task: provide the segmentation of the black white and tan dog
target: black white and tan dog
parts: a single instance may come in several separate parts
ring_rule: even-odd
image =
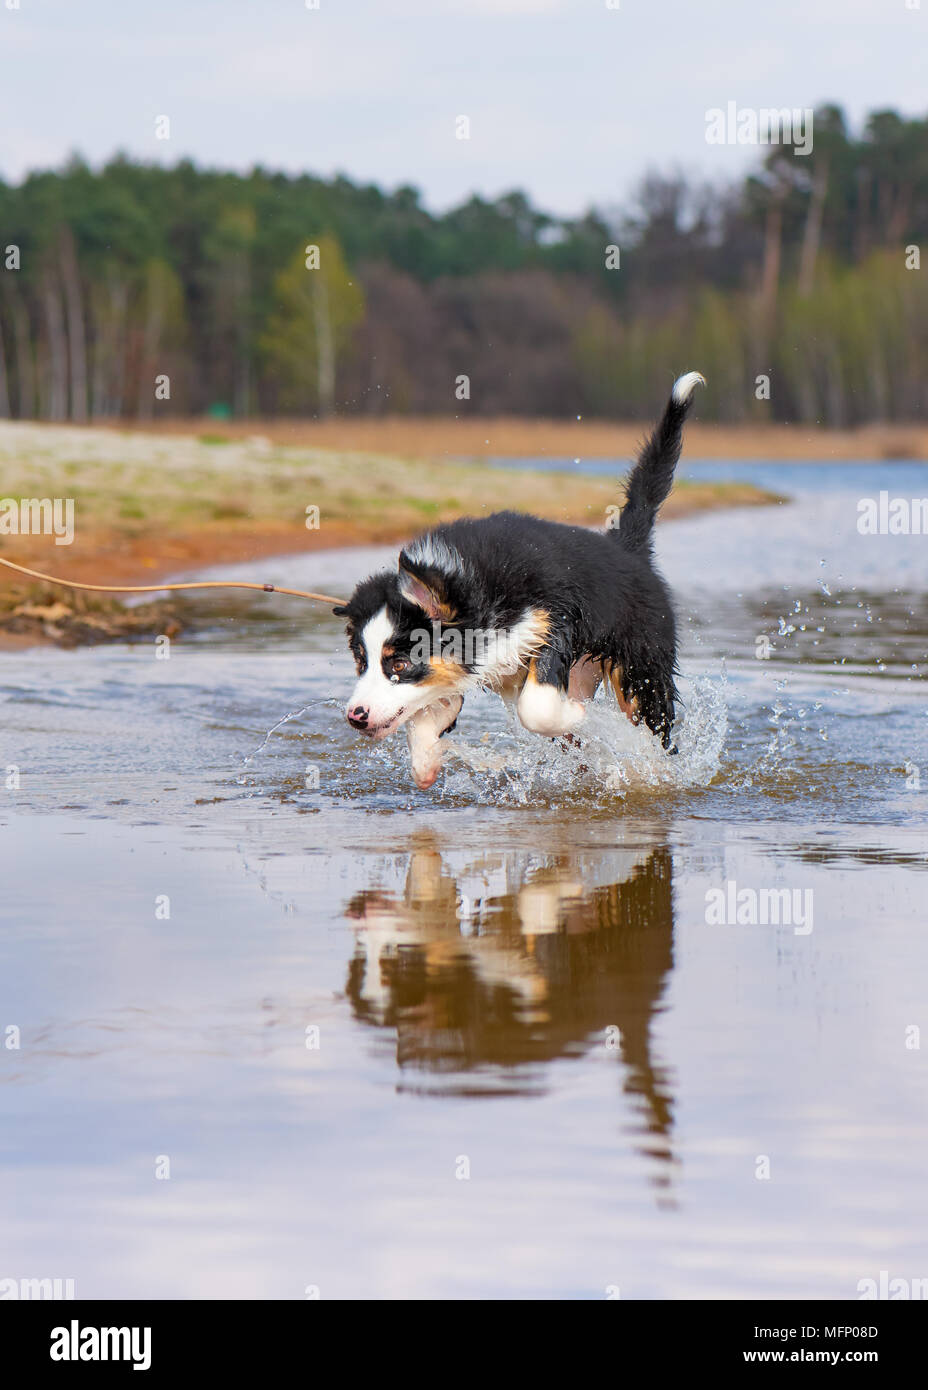
[[[691,371],[677,379],[662,418],[643,445],[629,477],[618,526],[599,532],[509,512],[453,522],[424,534],[403,549],[396,572],[379,572],[360,583],[348,603],[333,610],[347,619],[347,635],[360,677],[345,710],[351,726],[372,740],[381,740],[406,725],[414,779],[422,790],[433,786],[441,766],[440,737],[454,727],[467,690],[492,689],[514,703],[523,727],[548,738],[574,735],[600,683],[608,680],[623,711],[634,723],[643,722],[669,750],[675,709],[676,627],[670,594],[652,559],[652,532],[657,511],[669,493],[681,450],[683,426],[701,375]]]

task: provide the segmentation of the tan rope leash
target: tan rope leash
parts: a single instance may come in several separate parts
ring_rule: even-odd
[[[0,565],[37,579],[73,589],[98,592],[119,593],[150,593],[168,591],[214,588],[233,588],[254,590],[304,598],[342,607],[348,601],[324,594],[287,588],[271,584],[241,581],[200,581],[169,584],[165,583],[145,586],[114,586],[85,583],[58,578],[33,570],[0,557]]]

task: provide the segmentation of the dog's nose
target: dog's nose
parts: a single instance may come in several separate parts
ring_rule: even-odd
[[[368,710],[360,706],[357,706],[347,711],[347,718],[349,723],[356,729],[362,729],[366,728],[369,716]]]

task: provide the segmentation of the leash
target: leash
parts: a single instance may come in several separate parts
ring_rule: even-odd
[[[233,588],[254,590],[304,598],[331,605],[344,606],[346,600],[324,594],[288,588],[266,583],[239,581],[203,581],[141,586],[112,586],[69,581],[33,570],[0,557],[0,565],[37,579],[73,589],[88,591],[114,593],[148,593],[168,591],[214,588]]]

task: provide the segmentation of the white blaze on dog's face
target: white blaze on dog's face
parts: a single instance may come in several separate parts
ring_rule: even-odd
[[[358,636],[355,649],[360,671],[359,679],[347,704],[346,715],[353,727],[375,740],[383,739],[402,725],[413,715],[447,694],[447,687],[437,684],[428,663],[418,664],[413,661],[385,606],[365,623]]]
[[[359,679],[345,711],[351,727],[376,740],[386,737],[414,715],[445,698],[469,677],[460,661],[445,659],[435,630],[454,616],[446,594],[444,574],[436,571],[427,577],[407,567],[405,555],[401,555],[396,578],[373,576],[359,586],[351,602],[342,611],[349,614],[349,642],[358,667]],[[440,557],[449,564],[453,553],[449,550]]]
[[[445,541],[429,536],[413,544],[414,556],[403,553],[395,580],[375,576],[359,585],[351,602],[340,611],[349,615],[348,640],[357,664],[359,678],[345,711],[351,727],[373,739],[383,739],[422,711],[441,705],[446,723],[468,688],[500,686],[523,666],[543,640],[549,624],[549,614],[528,608],[508,627],[475,628],[461,621],[451,583],[462,583],[463,562]]]

